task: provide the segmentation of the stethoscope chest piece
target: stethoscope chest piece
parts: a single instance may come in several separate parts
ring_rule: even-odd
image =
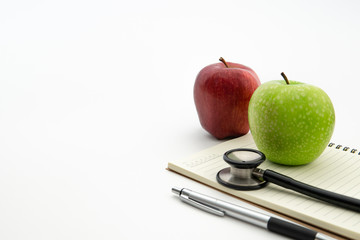
[[[228,163],[230,166],[219,171],[216,177],[218,182],[223,185],[230,188],[238,190],[253,190],[261,188],[267,185],[267,181],[254,177],[253,174],[254,169],[259,165],[266,159],[265,155],[261,152],[257,150],[253,149],[241,148],[228,150],[223,156],[224,161]]]

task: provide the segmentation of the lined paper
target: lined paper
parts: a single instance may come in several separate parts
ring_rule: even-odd
[[[224,168],[229,167],[223,160],[223,154],[228,150],[235,148],[252,148],[257,149],[250,133],[246,135],[220,144],[195,154],[187,158],[167,163],[169,169],[228,193],[281,213],[343,236],[354,239],[360,239],[360,213],[338,207],[278,186],[274,184],[270,184],[264,188],[258,190],[248,191],[239,191],[224,187],[216,182],[216,176],[219,171]],[[335,145],[331,147],[327,147],[321,156],[310,164],[299,166],[285,166],[266,161],[260,165],[261,169],[270,169],[291,177],[299,181],[321,188],[341,194],[360,199],[360,156],[357,150],[354,154],[349,148],[344,151],[344,147],[338,147]]]

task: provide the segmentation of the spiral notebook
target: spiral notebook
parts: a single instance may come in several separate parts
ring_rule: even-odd
[[[168,169],[227,193],[266,208],[325,230],[352,239],[360,239],[360,213],[337,207],[278,186],[274,184],[270,184],[264,188],[252,191],[239,191],[224,187],[216,182],[216,174],[222,169],[229,166],[222,159],[223,153],[230,149],[242,147],[256,149],[256,146],[250,133],[247,135],[227,141],[215,146],[197,153],[187,158],[176,161],[168,162]],[[314,186],[356,198],[360,199],[360,154],[359,150],[336,144],[330,143],[319,158],[309,164],[301,166],[285,166],[266,161],[261,166],[262,169],[270,169],[289,176],[295,179]]]

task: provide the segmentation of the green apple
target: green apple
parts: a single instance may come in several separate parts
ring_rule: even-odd
[[[335,114],[333,105],[328,95],[321,89],[315,86],[295,81],[289,81],[283,73],[282,74],[285,80],[277,80],[267,82],[259,86],[252,96],[248,109],[248,116],[251,133],[258,149],[263,152],[270,161],[286,165],[300,165],[309,163],[319,157],[326,147],[329,142],[333,132],[335,124]]]

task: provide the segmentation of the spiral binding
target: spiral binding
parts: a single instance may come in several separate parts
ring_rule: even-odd
[[[344,147],[341,145],[337,145],[334,143],[330,143],[329,142],[328,147],[333,147],[334,145],[336,149],[342,149],[344,151],[349,151],[350,149],[350,148],[346,146]],[[354,153],[352,154],[358,153],[356,154],[360,155],[360,151],[359,151],[356,149],[351,149],[350,153]]]

